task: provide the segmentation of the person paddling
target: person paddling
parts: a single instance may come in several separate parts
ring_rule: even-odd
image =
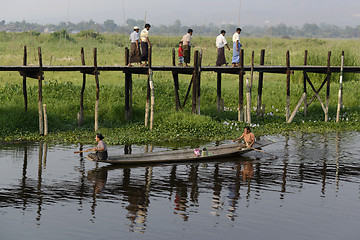
[[[244,133],[238,138],[231,141],[235,142],[238,141],[242,139],[244,139],[244,143],[240,143],[240,147],[243,148],[252,148],[253,145],[255,141],[255,137],[251,130],[249,126],[246,126],[244,129]]]
[[[103,134],[96,134],[95,140],[98,142],[97,146],[93,148],[85,150],[84,152],[96,151],[94,152],[96,153],[91,153],[87,156],[94,160],[106,160],[108,157],[107,147],[103,140],[105,138],[101,135]]]

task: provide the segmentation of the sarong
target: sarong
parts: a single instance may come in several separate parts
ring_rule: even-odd
[[[236,50],[236,43],[238,42],[234,42],[233,45],[233,54],[232,63],[239,63],[240,59],[240,54],[241,46],[242,46],[240,42],[238,43],[238,47],[239,51]]]
[[[183,45],[183,49],[184,61],[186,63],[190,63],[190,61],[191,47],[188,45]]]
[[[141,60],[144,61],[148,61],[148,42],[141,42]]]
[[[100,152],[101,151],[93,153],[88,154],[88,157],[94,160],[94,161],[101,160],[106,160],[108,158],[108,154],[107,151],[102,151]]]
[[[218,48],[217,51],[217,57],[216,66],[220,66],[224,64],[226,64],[225,53],[225,49],[223,46],[222,48]]]
[[[141,61],[141,57],[140,53],[141,55],[140,49],[136,48],[136,44],[134,41],[132,44],[131,42],[130,54],[129,52],[130,56],[130,63],[142,62]]]

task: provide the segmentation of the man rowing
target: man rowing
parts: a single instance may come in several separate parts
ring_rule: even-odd
[[[251,130],[249,126],[247,126],[244,128],[244,132],[239,138],[232,140],[233,142],[240,141],[242,139],[244,139],[244,143],[239,143],[241,148],[252,148],[253,145],[255,141],[255,137]]]

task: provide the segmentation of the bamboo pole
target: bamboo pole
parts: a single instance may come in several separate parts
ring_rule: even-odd
[[[330,87],[330,80],[331,72],[330,65],[331,51],[328,51],[327,68],[327,83],[326,100],[326,107],[325,118],[325,122],[328,122],[329,114],[329,103]]]
[[[81,90],[80,99],[80,111],[78,117],[78,125],[81,126],[83,125],[84,105],[83,107],[84,94],[86,83],[86,73],[83,73],[83,81]],[[82,65],[85,65],[84,49],[82,46],[81,51],[81,59]]]
[[[304,92],[306,95],[305,99],[304,100],[304,115],[306,118],[307,114],[307,86],[306,81],[307,83],[306,78],[306,73],[304,70],[303,74],[303,78]],[[304,61],[304,66],[308,65],[307,64],[307,62],[308,50],[305,50]]]
[[[39,64],[38,83],[38,99],[39,97],[38,104],[39,123],[39,131],[42,136],[44,133],[43,120],[43,116],[42,107],[43,109],[42,102],[42,81],[43,77],[42,66],[42,56],[41,49],[42,48],[38,47]]]
[[[246,116],[246,120],[243,120],[249,124],[251,124],[251,90],[250,83],[248,78],[246,78],[246,94],[247,102],[245,114]]]
[[[100,91],[99,86],[99,82],[98,73],[99,75],[97,68],[97,48],[94,48],[94,66],[95,72],[94,70],[96,85],[96,94],[95,111],[95,131],[98,131],[98,115],[99,97],[99,93]]]
[[[23,77],[23,90],[24,100],[24,104],[25,112],[27,112],[28,105],[27,94],[27,79],[25,74]],[[27,64],[27,48],[28,47],[24,46],[24,50],[23,65],[26,66]]]
[[[290,116],[290,54],[288,50],[286,54],[286,58],[287,74],[287,91],[286,108],[286,121],[288,121]]]
[[[305,100],[306,98],[306,93],[304,92],[301,98],[295,108],[291,115],[287,121],[287,123],[291,123],[293,120],[301,105]]]
[[[239,76],[239,95],[238,112],[238,121],[241,122],[243,121],[243,116],[244,112],[243,105],[243,85],[244,67],[244,51],[242,48],[240,51],[240,56],[239,63],[240,67]]]
[[[148,125],[149,118],[150,104],[151,91],[150,88],[150,79],[151,61],[152,49],[150,46],[149,57],[148,71],[147,88],[146,102],[145,111],[145,127],[149,126]]]
[[[151,102],[150,109],[151,107],[150,114],[150,130],[154,129],[153,128],[154,118],[154,109],[155,97],[154,90],[153,77],[153,73],[152,69],[149,69],[149,80],[151,95]]]
[[[342,91],[343,87],[342,83],[343,79],[343,75],[344,59],[344,51],[342,51],[341,62],[340,78],[339,83],[339,87],[338,100],[337,113],[336,118],[336,122],[339,122],[340,117],[340,113],[342,102]]]
[[[259,118],[261,113],[262,99],[263,80],[264,73],[263,72],[259,72],[258,89],[257,107],[257,118]],[[261,50],[260,61],[260,65],[264,65],[265,55],[265,50],[263,49]]]
[[[248,78],[246,79],[247,95],[247,121],[250,125],[251,123],[251,96],[253,80],[254,64],[254,51],[252,51],[251,68],[251,77],[250,84]]]
[[[44,136],[48,135],[48,124],[47,111],[46,104],[43,104],[44,121]]]

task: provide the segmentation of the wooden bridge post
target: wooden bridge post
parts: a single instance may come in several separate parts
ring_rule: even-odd
[[[42,136],[44,134],[43,119],[43,113],[42,108],[43,110],[42,99],[42,83],[43,77],[42,66],[42,58],[41,47],[38,47],[39,66],[38,79],[38,105],[39,123],[39,131]]]
[[[132,85],[132,74],[126,71],[125,72],[125,120],[131,120],[132,114]],[[129,50],[126,46],[125,51],[125,61],[126,67],[129,63]]]
[[[180,103],[179,90],[179,82],[178,73],[174,71],[172,71],[173,78],[174,82],[174,86],[175,104],[175,108],[177,112],[181,107]],[[173,66],[176,66],[175,57],[175,50],[173,47],[172,52],[172,62]]]
[[[331,51],[328,51],[327,68],[327,83],[326,100],[326,107],[325,118],[325,122],[328,122],[329,108],[329,102],[330,86],[330,80],[331,72],[330,65]]]
[[[197,79],[197,110],[197,114],[200,115],[201,98],[201,72],[202,56],[202,50],[200,50],[198,58],[198,62]]]
[[[198,63],[199,57],[199,52],[197,49],[194,54],[194,79],[192,85],[193,83],[192,100],[192,114],[196,114],[197,106],[196,108],[197,102],[197,97],[198,73],[197,75],[198,71],[199,64]]]
[[[217,72],[217,111],[220,112],[224,110],[223,107],[221,96],[221,72]]]
[[[26,74],[24,74],[23,79],[23,90],[24,100],[24,104],[25,112],[27,112],[28,103],[27,96],[27,81]],[[24,50],[23,65],[26,66],[27,64],[27,48],[28,47],[24,46]]]
[[[307,72],[303,71],[303,78],[304,92],[306,96],[305,95],[304,104],[304,115],[306,118],[307,114],[307,86],[306,73]],[[304,66],[308,65],[307,64],[307,62],[308,50],[305,50],[304,61]]]
[[[78,125],[81,126],[83,125],[84,107],[83,104],[84,93],[86,84],[86,73],[83,73],[83,81],[81,90],[80,101],[80,111],[78,117]],[[82,46],[81,51],[81,59],[82,65],[85,65],[85,58],[84,53],[84,49]]]
[[[262,101],[262,97],[263,79],[264,74],[263,72],[259,72],[258,89],[257,107],[257,118],[259,118],[261,114]],[[261,50],[260,61],[260,65],[264,65],[265,55],[265,50],[263,49]]]
[[[97,68],[97,48],[94,48],[94,70],[96,85],[96,94],[95,111],[95,125],[94,130],[97,131],[98,131],[98,115],[99,97],[99,90],[100,92],[99,86],[99,82],[98,73],[99,75]]]
[[[290,68],[290,56],[289,49],[286,53],[286,63],[287,69],[286,73],[287,85],[286,91],[287,90],[286,108],[286,121],[288,121],[290,116],[290,73],[291,75]]]
[[[244,112],[243,103],[243,78],[245,73],[244,70],[244,51],[242,48],[240,51],[240,56],[239,63],[240,67],[239,76],[239,96],[238,113],[238,121],[241,122],[243,121],[243,110]]]

